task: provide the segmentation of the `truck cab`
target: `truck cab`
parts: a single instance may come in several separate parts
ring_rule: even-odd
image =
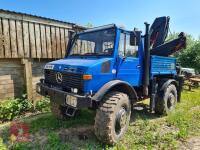
[[[134,45],[130,45],[131,32],[126,31],[113,25],[109,25],[98,28],[90,29],[85,31],[74,35],[73,40],[71,42],[71,46],[65,58],[60,60],[55,61],[48,63],[45,67],[45,82],[54,85],[55,87],[62,88],[62,90],[73,93],[83,95],[92,95],[96,93],[102,86],[108,82],[116,79],[128,82],[133,86],[141,86],[142,61],[143,53],[143,48],[142,43],[138,42]],[[63,82],[59,81],[56,77],[56,73],[61,73],[63,78]],[[141,36],[140,35],[139,31],[137,36]],[[55,77],[51,75],[54,73]]]
[[[181,81],[177,76],[176,69],[176,59],[162,56],[150,55],[150,39],[148,25],[146,27],[146,34],[143,36],[139,30],[129,31],[119,27],[113,24],[86,30],[73,35],[69,43],[65,58],[47,63],[44,68],[44,79],[41,79],[37,86],[37,92],[44,96],[49,96],[50,98],[52,113],[58,118],[62,119],[66,117],[71,117],[76,116],[77,109],[86,108],[92,108],[96,110],[95,126],[95,133],[98,139],[107,144],[114,144],[122,137],[127,129],[133,104],[150,96],[150,106],[151,110],[161,114],[166,114],[170,112],[174,109],[176,102],[180,99]],[[166,89],[168,93],[166,100]]]

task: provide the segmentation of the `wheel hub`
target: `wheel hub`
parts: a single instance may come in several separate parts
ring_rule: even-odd
[[[168,102],[168,108],[171,109],[174,107],[175,101],[175,97],[172,93],[169,95]]]
[[[119,112],[117,116],[117,120],[121,128],[123,128],[125,126],[127,118],[127,114],[125,109],[123,107]]]

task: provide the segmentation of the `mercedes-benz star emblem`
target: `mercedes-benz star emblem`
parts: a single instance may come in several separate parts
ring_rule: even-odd
[[[62,74],[59,72],[57,72],[56,75],[56,79],[57,83],[60,83],[58,84],[62,83],[63,78],[62,80]]]

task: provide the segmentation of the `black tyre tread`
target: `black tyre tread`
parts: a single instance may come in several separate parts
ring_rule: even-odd
[[[175,93],[176,91],[176,95],[177,97],[177,93],[176,86],[174,84],[170,84],[165,90],[159,92],[157,96],[156,104],[155,108],[155,112],[160,115],[167,115],[168,113],[165,106],[165,100],[164,102],[165,93],[169,90],[174,89]]]
[[[120,97],[126,97],[127,99],[127,95],[123,93],[114,91],[106,95],[104,98],[105,101],[102,104],[97,111],[95,119],[95,123],[94,128],[96,137],[101,141],[104,143],[106,143],[112,145],[116,143],[116,141],[114,141],[111,131],[112,126],[111,124],[113,117],[112,119],[112,114],[114,111],[115,107],[120,99],[122,98]]]

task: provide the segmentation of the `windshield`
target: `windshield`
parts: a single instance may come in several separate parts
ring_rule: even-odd
[[[70,51],[69,56],[89,56],[108,55],[112,55],[114,46],[115,33],[115,29],[113,28],[109,28],[111,29],[107,29],[91,32],[79,34],[76,35]]]

